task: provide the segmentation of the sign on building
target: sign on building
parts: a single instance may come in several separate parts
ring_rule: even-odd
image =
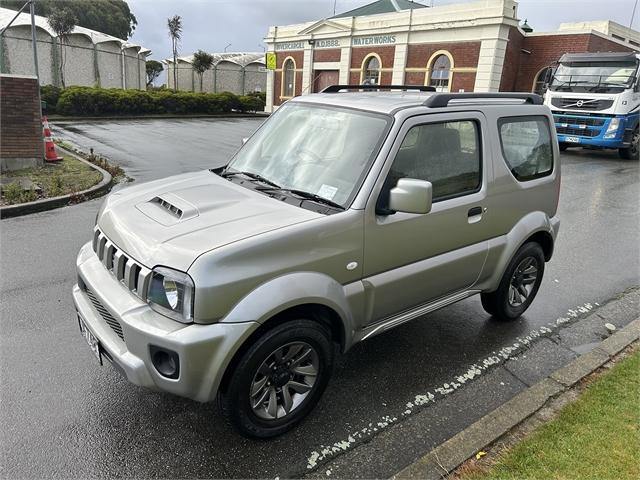
[[[266,68],[269,70],[276,70],[277,65],[275,52],[266,52],[265,56],[265,60]]]

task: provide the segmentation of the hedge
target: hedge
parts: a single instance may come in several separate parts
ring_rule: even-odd
[[[262,111],[265,105],[264,94],[256,93],[240,96],[229,92],[213,93],[174,92],[170,90],[153,90],[149,91],[137,90],[108,89],[85,87],[70,87],[63,90],[55,90],[55,87],[42,87],[42,96],[47,103],[47,113],[53,113],[49,102],[56,98],[55,113],[63,115],[86,116],[121,115],[165,114],[211,114],[228,113],[234,111],[244,112],[249,111]],[[45,91],[47,96],[45,100]]]

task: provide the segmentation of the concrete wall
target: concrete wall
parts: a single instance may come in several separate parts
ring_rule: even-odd
[[[101,53],[97,55],[99,76],[99,83],[102,88],[122,88],[122,69],[120,43],[113,41],[98,44],[97,47]]]
[[[64,77],[66,86],[101,86],[105,88],[121,88],[123,83],[122,78],[122,61],[119,41],[108,41],[95,44],[90,35],[82,33],[71,33],[64,47]],[[19,75],[35,75],[31,42],[31,28],[26,25],[10,26],[0,40],[0,73]],[[42,28],[37,28],[37,44],[40,80],[41,85],[51,84],[61,86],[59,67],[60,63],[60,49],[58,41]],[[126,59],[125,66],[127,88],[146,89],[146,56],[138,53],[139,47],[125,48]]]
[[[264,64],[256,62],[245,65],[244,90],[245,94],[257,91],[265,93],[267,73]]]
[[[227,91],[239,95],[257,91],[265,92],[267,78],[267,73],[262,63],[256,62],[251,63],[244,67],[234,62],[222,60],[203,73],[202,91],[210,93]],[[200,92],[200,77],[193,69],[192,64],[178,58],[178,90],[185,91]],[[173,65],[170,61],[165,67],[167,78],[167,87],[173,90]]]
[[[82,34],[72,34],[68,35],[63,49],[64,81],[64,86],[93,86],[97,84],[96,72],[94,62],[95,53],[91,39]]]
[[[36,166],[43,163],[43,134],[38,101],[38,84],[35,76],[19,76],[2,74],[0,78],[0,127],[0,171],[14,170]]]

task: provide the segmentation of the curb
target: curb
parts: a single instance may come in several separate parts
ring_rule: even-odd
[[[205,114],[183,115],[169,115],[125,116],[90,116],[86,117],[78,116],[71,116],[67,117],[52,115],[47,116],[50,122],[62,125],[68,123],[72,123],[90,121],[120,121],[155,120],[196,119],[222,119],[245,118],[265,118],[271,115],[266,112],[256,112],[254,113],[222,114],[218,115],[213,114],[209,115]]]
[[[539,382],[514,397],[464,430],[455,435],[391,477],[399,480],[412,479],[435,479],[440,480],[478,452],[495,441],[542,408],[549,400],[566,390],[610,360],[625,348],[640,338],[640,318],[638,318],[600,343],[597,347],[579,357],[564,367],[557,370]]]
[[[87,200],[101,196],[107,193],[112,187],[114,182],[112,176],[105,170],[91,163],[72,152],[59,146],[56,147],[66,154],[75,158],[88,165],[102,174],[102,180],[97,184],[85,190],[61,196],[43,199],[32,202],[25,203],[0,207],[0,220],[54,209],[66,206],[74,199],[83,197]]]

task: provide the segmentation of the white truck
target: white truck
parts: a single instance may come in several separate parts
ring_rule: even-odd
[[[623,53],[597,53],[563,54],[549,84],[545,97],[545,104],[552,110],[561,151],[574,146],[578,147],[618,149],[620,156],[625,159],[638,159],[640,138],[639,127],[640,101],[640,54],[633,52]]]

